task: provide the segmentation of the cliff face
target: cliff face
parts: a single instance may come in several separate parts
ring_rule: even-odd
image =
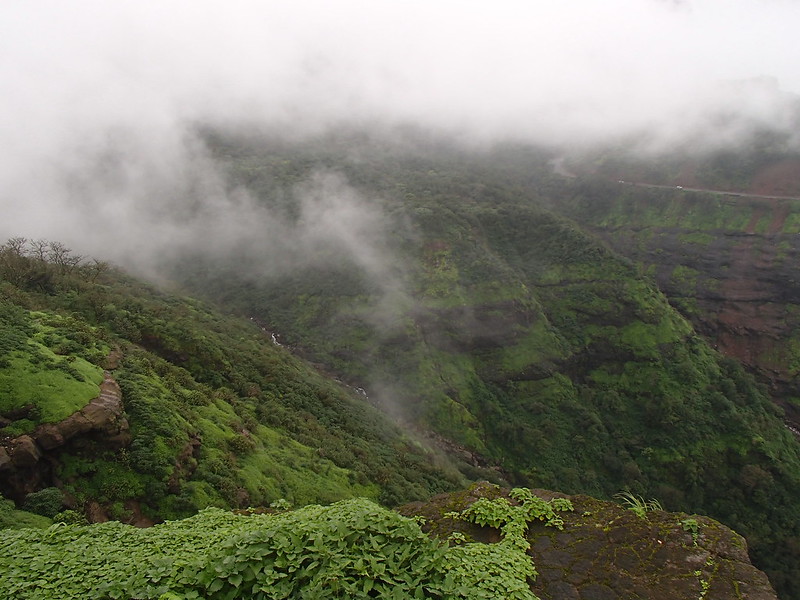
[[[744,539],[720,523],[705,517],[655,510],[640,516],[616,503],[601,501],[584,495],[568,496],[575,510],[558,514],[564,519],[563,529],[548,527],[536,520],[530,525],[527,536],[532,548],[528,551],[539,575],[530,587],[541,600],[612,600],[632,598],[648,598],[654,600],[684,600],[691,598],[722,600],[767,600],[777,598],[765,575],[750,564]],[[461,511],[480,498],[493,498],[506,494],[501,489],[485,484],[477,484],[465,492],[441,495],[426,503],[415,503],[399,509],[405,515],[423,515],[426,520],[425,530],[444,539],[456,530],[473,540],[491,543],[500,540],[496,530],[450,519],[444,515],[451,511]],[[538,489],[535,494],[546,499],[565,496]]]
[[[787,426],[800,430],[800,385],[796,377],[800,371],[800,273],[797,268],[800,251],[800,202],[790,200],[739,198],[692,192],[635,188],[606,193],[592,198],[593,205],[589,211],[584,196],[565,208],[566,212],[589,227],[619,253],[634,260],[650,273],[670,300],[721,352],[745,365],[769,386],[770,394],[785,411]]]

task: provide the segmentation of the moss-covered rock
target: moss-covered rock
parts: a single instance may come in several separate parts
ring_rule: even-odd
[[[619,504],[582,495],[569,496],[545,490],[534,490],[535,494],[547,500],[557,497],[566,497],[573,503],[574,511],[560,513],[564,529],[553,528],[537,521],[530,524],[527,535],[531,548],[529,552],[539,575],[530,587],[542,600],[618,600],[640,598],[665,600],[707,599],[712,600],[764,600],[777,598],[765,574],[750,564],[745,539],[713,519],[702,516],[656,510],[644,512],[644,518]],[[481,498],[508,497],[508,491],[487,483],[478,483],[464,491],[439,495],[429,501],[405,505],[398,510],[406,516],[420,515],[425,518],[424,530],[437,537],[448,538],[456,531],[470,540],[492,543],[500,540],[499,531],[490,527],[481,527],[453,517],[452,513],[461,512]]]

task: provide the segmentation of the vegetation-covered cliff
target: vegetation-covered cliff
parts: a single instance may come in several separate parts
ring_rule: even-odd
[[[253,323],[212,312],[198,302],[165,294],[105,266],[78,263],[68,267],[31,252],[32,245],[15,240],[0,247],[0,322],[3,344],[1,386],[0,492],[22,505],[40,506],[50,517],[66,507],[84,512],[93,520],[112,518],[141,524],[188,515],[208,506],[233,507],[268,504],[281,498],[298,505],[361,496],[392,504],[452,488],[465,480],[455,467],[389,423],[388,419],[352,390],[325,377],[272,342],[270,336]]]
[[[635,188],[594,181],[580,186],[559,208],[604,238],[615,250],[637,262],[657,283],[672,303],[720,351],[742,363],[768,385],[771,397],[785,410],[788,424],[797,429],[800,423],[799,392],[797,386],[799,334],[797,265],[800,227],[800,200],[729,196],[693,191]]]

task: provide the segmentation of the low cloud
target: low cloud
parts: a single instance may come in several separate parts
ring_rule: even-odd
[[[648,133],[648,145],[656,149],[672,144],[736,144],[758,126],[789,133],[798,131],[797,95],[800,90],[796,36],[800,4],[789,0],[611,0],[607,2],[534,3],[512,0],[491,4],[476,1],[300,0],[293,2],[179,0],[161,3],[88,0],[73,2],[9,0],[0,7],[0,140],[0,185],[0,235],[57,238],[79,250],[122,261],[197,242],[224,246],[242,238],[255,221],[281,230],[280,219],[224,178],[196,132],[199,126],[241,130],[257,126],[287,136],[313,136],[335,126],[385,127],[408,124],[476,144],[508,139],[543,144],[584,144]],[[324,176],[310,184],[308,231],[338,231],[340,249],[356,257],[365,270],[381,270],[356,245],[349,229],[352,201],[327,206],[324,194],[348,195]]]

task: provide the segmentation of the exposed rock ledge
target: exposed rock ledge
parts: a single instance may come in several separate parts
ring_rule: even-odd
[[[3,441],[0,445],[0,472],[5,483],[3,491],[13,497],[20,497],[36,489],[46,477],[49,466],[43,464],[48,456],[77,436],[86,435],[102,438],[103,443],[112,448],[121,448],[129,444],[131,439],[127,420],[124,413],[120,387],[107,370],[100,386],[100,394],[80,410],[59,422],[40,425],[33,432]]]
[[[541,600],[625,600],[635,598],[658,600],[684,600],[694,598],[710,600],[777,600],[776,596],[765,574],[754,567],[749,560],[745,540],[728,528],[707,517],[662,511],[647,512],[645,520],[618,504],[581,495],[567,496],[544,490],[533,490],[536,494],[546,499],[565,496],[571,500],[575,511],[558,514],[564,519],[563,531],[536,521],[529,526],[530,554],[539,575],[530,587]],[[456,530],[478,541],[491,542],[499,541],[499,533],[492,528],[480,527],[445,517],[446,512],[464,510],[480,497],[496,498],[507,492],[487,483],[476,484],[465,492],[440,495],[427,502],[409,504],[399,509],[404,516],[420,515],[427,519],[424,528],[433,535],[446,537]]]

